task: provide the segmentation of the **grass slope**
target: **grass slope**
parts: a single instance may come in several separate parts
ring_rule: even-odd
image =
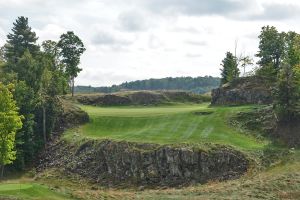
[[[181,105],[150,107],[104,107],[82,106],[80,107],[90,115],[90,123],[74,129],[68,130],[65,136],[66,139],[77,138],[74,136],[107,139],[124,140],[138,142],[147,142],[163,144],[169,143],[199,143],[210,142],[231,145],[243,149],[250,150],[263,148],[268,143],[265,141],[258,141],[253,137],[241,133],[233,128],[228,126],[226,121],[227,117],[236,112],[252,108],[254,106],[226,107],[211,107],[207,104],[181,104]]]
[[[57,192],[48,188],[48,187],[33,183],[27,182],[29,183],[0,183],[0,199],[9,199],[40,200],[66,200],[71,199],[68,195],[60,193]]]

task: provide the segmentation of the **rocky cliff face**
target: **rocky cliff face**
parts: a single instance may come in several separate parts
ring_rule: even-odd
[[[219,88],[212,90],[212,99],[211,103],[214,105],[230,105],[253,104],[268,104],[272,103],[271,90],[267,83],[262,78],[258,77],[246,77],[240,78],[235,80],[231,83],[223,86]]]
[[[40,170],[48,168],[57,168],[70,175],[75,174],[100,184],[117,186],[124,185],[165,186],[175,186],[184,185],[192,183],[204,183],[210,180],[225,180],[239,177],[246,172],[249,166],[249,162],[243,154],[230,148],[223,146],[211,146],[205,150],[196,147],[180,146],[175,147],[167,145],[143,144],[124,142],[89,140],[78,147],[64,142],[60,142],[48,148],[47,155],[44,155],[38,168]]]

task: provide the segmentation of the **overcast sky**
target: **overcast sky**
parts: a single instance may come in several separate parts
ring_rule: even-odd
[[[234,42],[238,40],[238,52],[253,56],[257,52],[258,44],[258,36],[263,25],[274,25],[281,31],[293,30],[299,32],[300,6],[300,1],[296,0],[154,0],[10,0],[0,0],[0,46],[6,42],[6,36],[10,31],[13,23],[18,16],[25,16],[29,18],[30,25],[39,37],[39,42],[50,39],[57,41],[62,33],[72,30],[82,39],[87,49],[81,60],[81,66],[83,70],[76,81],[76,85],[87,85],[100,86],[116,84],[126,81],[154,78],[185,76],[202,76],[207,75],[220,76],[220,63],[224,56],[226,51],[234,51]]]

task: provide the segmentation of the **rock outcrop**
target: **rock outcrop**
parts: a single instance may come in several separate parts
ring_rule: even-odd
[[[268,104],[272,103],[271,91],[270,87],[266,81],[262,78],[254,76],[250,77],[245,77],[234,80],[232,83],[224,85],[222,87],[212,90],[212,102],[211,100],[212,105],[231,105],[254,104]]]
[[[225,180],[239,177],[246,172],[249,166],[249,160],[241,153],[231,148],[219,145],[207,145],[204,150],[201,148],[184,145],[178,146],[149,144],[145,144],[104,140],[100,141],[96,140],[89,140],[79,146],[70,144],[62,141],[48,148],[47,155],[44,155],[38,168],[40,170],[51,168],[57,168],[70,175],[78,175],[91,181],[99,184],[112,186],[133,185],[152,187],[161,186],[173,186],[186,185],[192,183],[204,183],[210,180]]]

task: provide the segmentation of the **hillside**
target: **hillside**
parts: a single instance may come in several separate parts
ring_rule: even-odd
[[[197,103],[208,102],[211,100],[210,95],[206,94],[195,94],[190,92],[180,91],[128,91],[124,92],[119,92],[107,94],[103,93],[85,94],[78,94],[74,97],[66,96],[63,98],[74,101],[80,104],[86,105],[103,106],[113,106],[144,105],[142,106],[151,105],[173,104],[175,103]]]
[[[108,93],[117,92],[123,90],[182,90],[200,94],[208,92],[212,89],[217,88],[220,84],[220,78],[208,76],[203,77],[195,77],[197,78],[189,77],[178,77],[174,78],[170,77],[159,79],[137,80],[139,81],[126,82],[119,85],[114,85],[110,87],[103,87],[81,86],[75,86],[75,93]]]

